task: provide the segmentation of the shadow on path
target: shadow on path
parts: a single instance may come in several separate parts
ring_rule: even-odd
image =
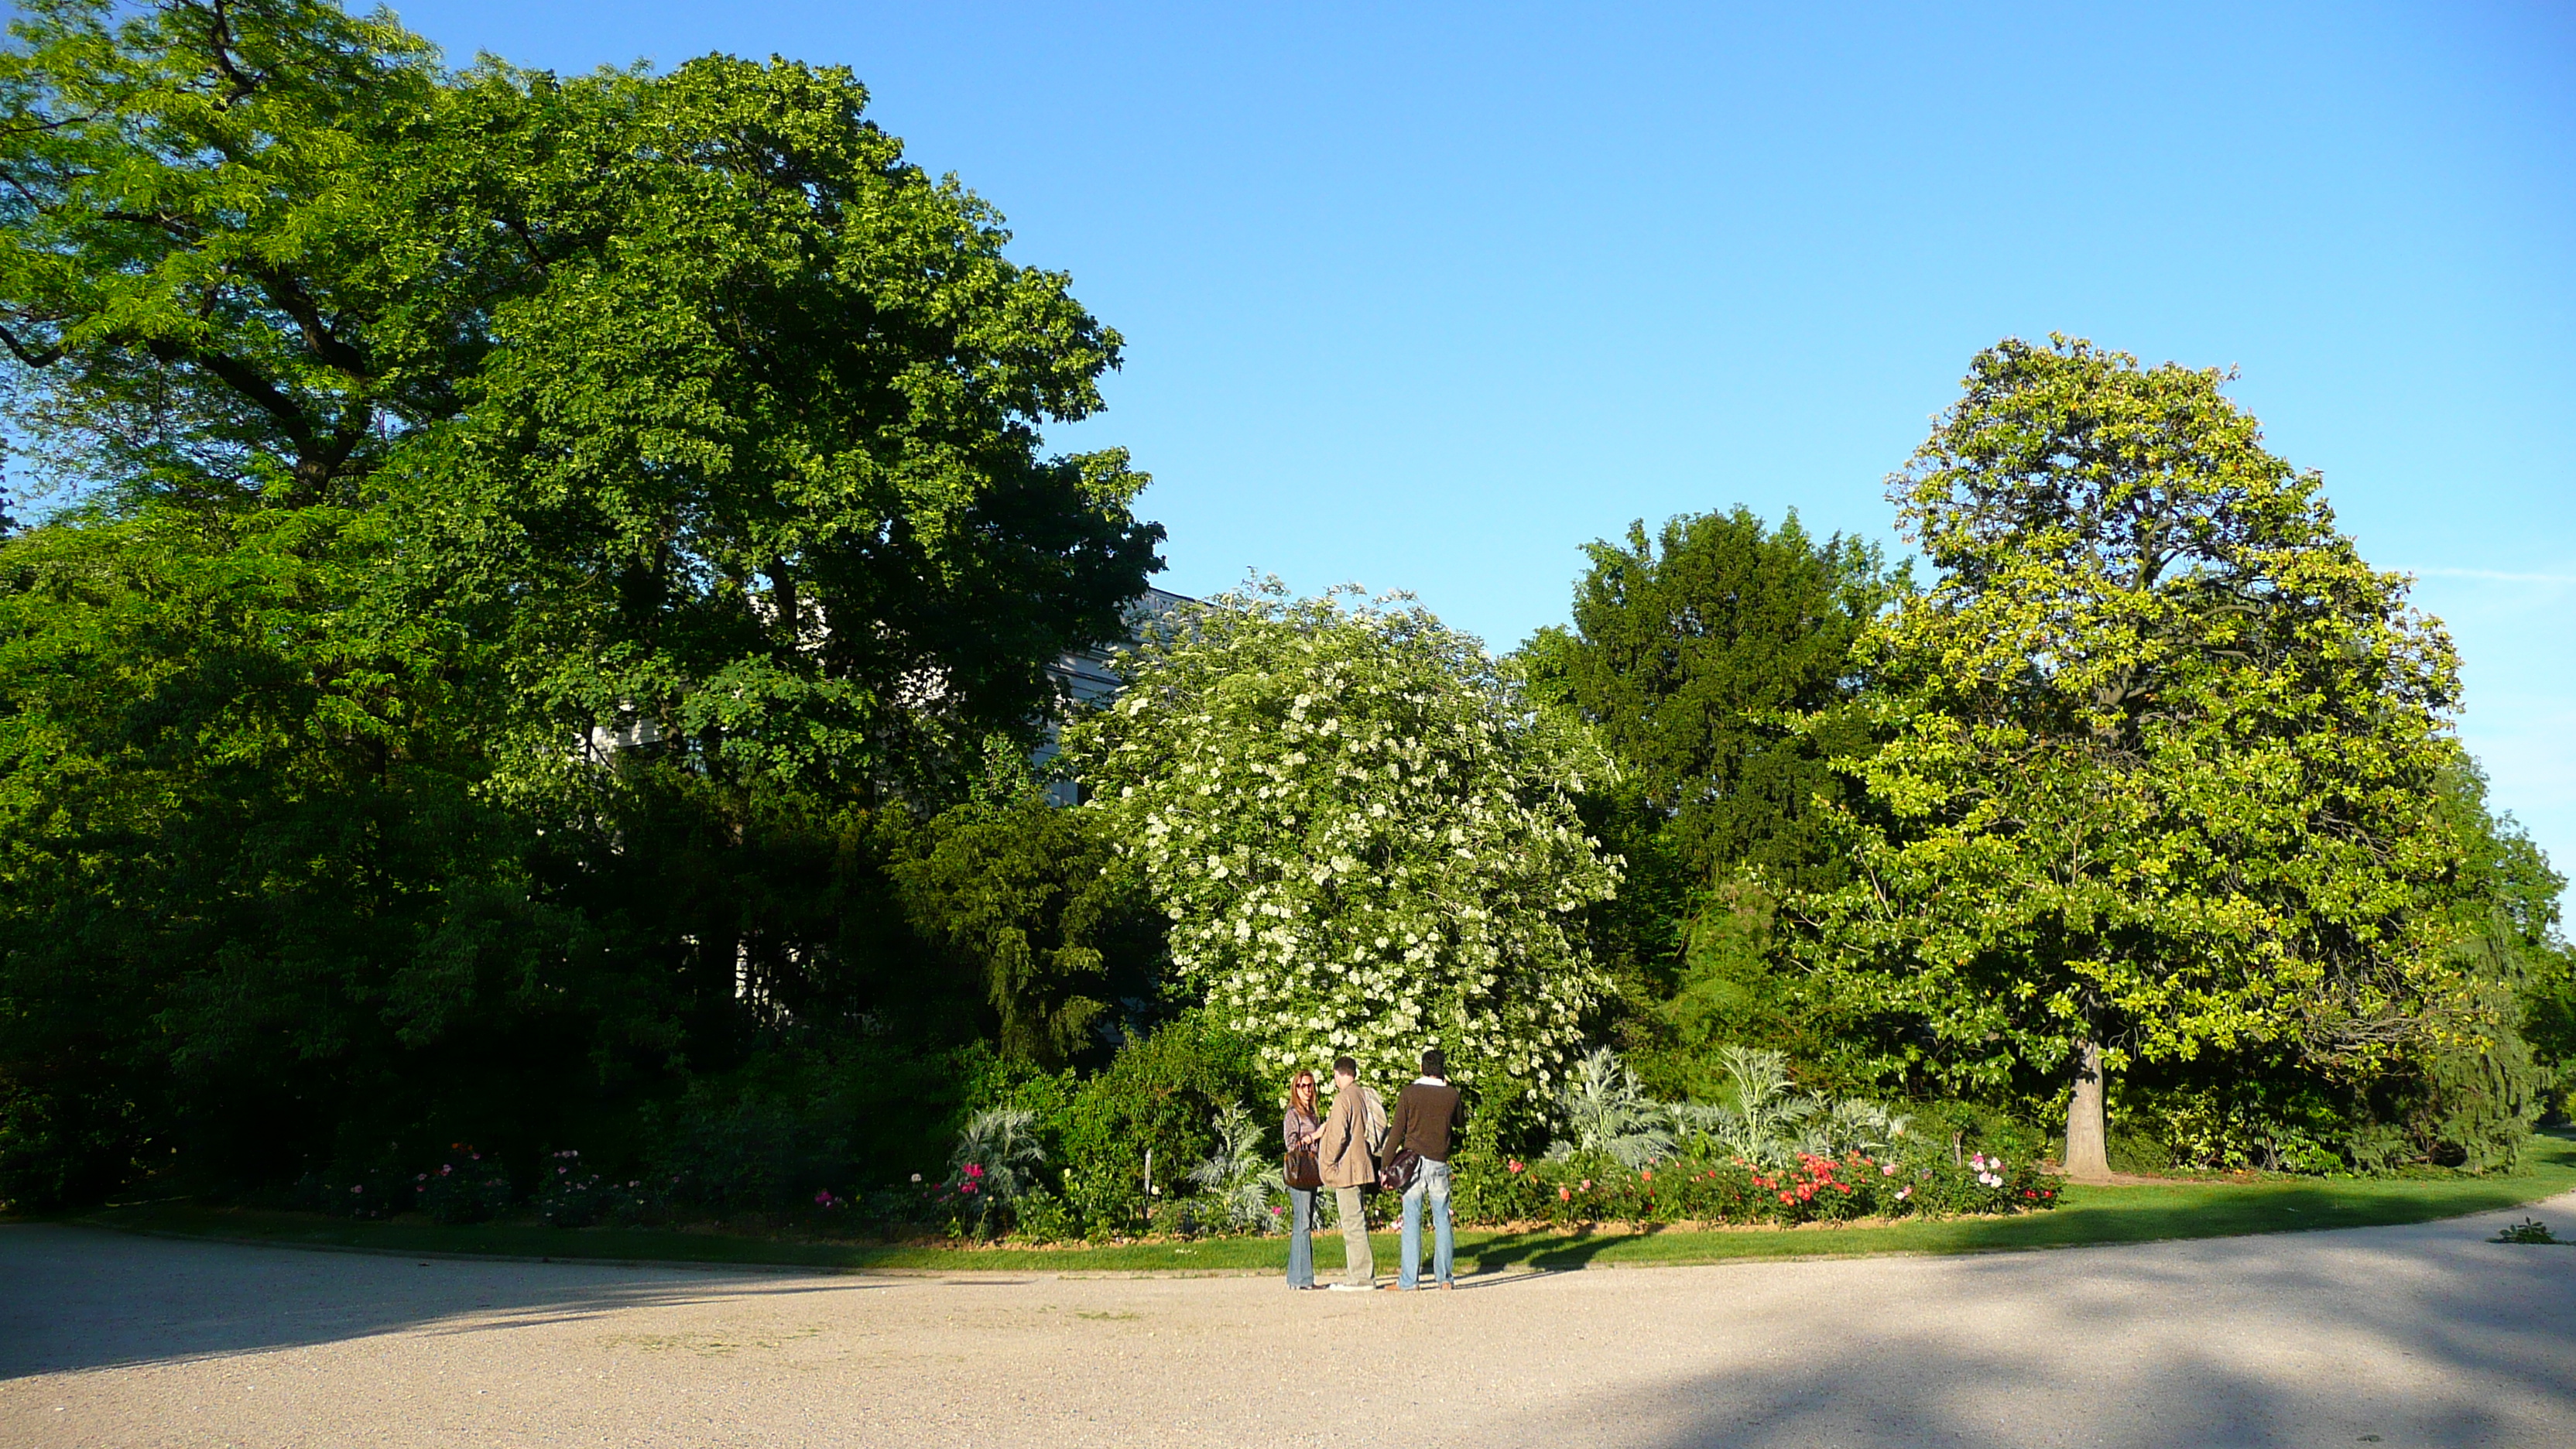
[[[773,1273],[631,1268],[594,1264],[468,1262],[290,1250],[151,1238],[52,1224],[0,1225],[0,1377],[187,1359],[339,1341],[470,1316],[476,1330],[533,1326],[611,1313],[626,1308],[740,1296],[815,1295],[875,1291],[894,1286],[889,1280],[792,1278]]]
[[[1533,1431],[1528,1442],[1660,1444],[1679,1449],[1907,1449],[1936,1445],[2260,1446],[2576,1444],[2576,1250],[2519,1248],[2480,1241],[2495,1225],[2484,1220],[2304,1236],[2297,1252],[2279,1252],[2280,1239],[2243,1239],[1941,1261],[1920,1283],[1938,1290],[1896,1315],[1842,1316],[1830,1291],[1757,1362],[1678,1377],[1658,1391],[1588,1394]],[[1753,1321],[1795,1325],[1801,1315],[1753,1293]],[[1834,1283],[1861,1264],[1808,1264],[1807,1288]]]

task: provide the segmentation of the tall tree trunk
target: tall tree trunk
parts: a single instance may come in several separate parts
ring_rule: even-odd
[[[2079,1045],[2066,1136],[2065,1164],[2070,1180],[2082,1183],[2105,1184],[2111,1181],[2106,1152],[2105,1096],[2098,1043],[2088,1039]]]

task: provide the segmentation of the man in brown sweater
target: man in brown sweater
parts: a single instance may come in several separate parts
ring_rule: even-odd
[[[1388,1119],[1387,1156],[1407,1147],[1422,1158],[1414,1182],[1404,1193],[1398,1289],[1414,1289],[1420,1263],[1420,1216],[1427,1201],[1434,1226],[1434,1279],[1442,1289],[1453,1289],[1449,1160],[1455,1135],[1466,1125],[1461,1092],[1446,1080],[1444,1053],[1437,1046],[1422,1053],[1420,1078],[1403,1089]]]

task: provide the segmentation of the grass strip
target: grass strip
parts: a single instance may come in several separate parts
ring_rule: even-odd
[[[2151,1185],[2067,1188],[2058,1209],[2024,1216],[1805,1228],[1463,1231],[1455,1238],[1460,1272],[1688,1264],[1885,1253],[1951,1253],[2061,1247],[2411,1223],[2510,1207],[2576,1189],[2576,1143],[2549,1136],[2536,1138],[2522,1168],[2511,1174],[2380,1179],[2282,1178],[2179,1180]],[[361,1223],[306,1214],[162,1203],[106,1209],[73,1221],[107,1228],[281,1246],[579,1261],[586,1260],[842,1270],[1163,1273],[1285,1271],[1286,1244],[1282,1238],[1229,1238],[1052,1248],[924,1246],[703,1230],[559,1229],[516,1223],[443,1226],[411,1218]],[[1318,1278],[1339,1273],[1339,1234],[1328,1230],[1316,1235]],[[1393,1233],[1374,1237],[1382,1273],[1400,1253]]]

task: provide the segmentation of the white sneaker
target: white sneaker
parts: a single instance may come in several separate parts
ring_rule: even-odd
[[[1373,1291],[1373,1285],[1360,1285],[1347,1282],[1336,1282],[1328,1285],[1329,1291]]]

